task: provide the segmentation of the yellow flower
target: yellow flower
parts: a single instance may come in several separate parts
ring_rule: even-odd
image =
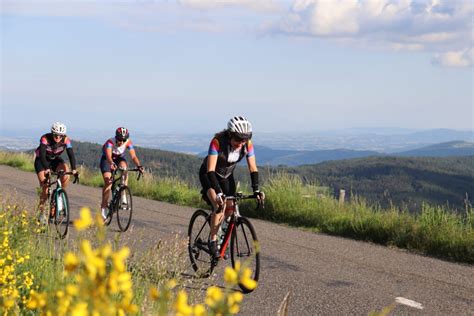
[[[64,261],[64,267],[67,272],[71,272],[75,270],[79,265],[80,262],[79,261],[75,254],[71,253],[72,252],[68,252],[65,254]]]
[[[93,223],[90,211],[88,208],[82,208],[80,211],[80,218],[74,221],[74,225],[77,230],[80,231],[87,229],[87,228],[93,224]]]
[[[186,292],[184,291],[179,291],[174,304],[173,305],[174,308],[176,312],[176,315],[191,315],[193,311],[192,307],[188,305],[187,301],[188,297]]]
[[[45,306],[47,301],[46,300],[47,298],[46,293],[37,293],[36,291],[32,290],[30,293],[30,299],[27,305],[27,308],[34,310],[35,309],[41,308]]]
[[[66,293],[71,296],[77,296],[79,294],[79,290],[77,286],[76,285],[68,284],[66,287]]]
[[[123,248],[119,250],[119,251],[112,254],[112,259],[114,267],[120,272],[124,272],[126,269],[125,264],[124,262],[129,255],[130,253],[130,249],[127,247],[123,247]]]
[[[154,300],[158,300],[160,297],[160,292],[154,287],[153,286],[150,290],[149,294],[153,301]]]
[[[169,280],[166,284],[165,287],[170,290],[175,288],[177,285],[177,281],[174,279]]]
[[[240,285],[241,284],[248,289],[251,290],[255,289],[257,285],[257,283],[252,277],[252,272],[250,268],[245,268],[243,271],[239,281]]]
[[[224,295],[221,289],[217,287],[213,286],[212,286],[208,288],[207,291],[205,302],[208,306],[213,307],[215,307],[219,301],[220,302],[223,299]]]
[[[232,286],[236,285],[238,280],[238,274],[235,270],[230,267],[226,267],[224,274],[224,279],[227,285]]]
[[[202,316],[206,315],[206,310],[203,304],[198,304],[193,307],[193,312],[195,316]]]
[[[72,309],[71,315],[76,316],[87,316],[88,314],[87,303],[83,302],[79,302],[81,303],[77,303]]]

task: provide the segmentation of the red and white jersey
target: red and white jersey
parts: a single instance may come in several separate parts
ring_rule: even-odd
[[[124,157],[127,149],[130,150],[134,149],[133,145],[131,140],[129,139],[122,144],[121,146],[117,146],[116,142],[114,137],[109,139],[108,139],[103,146],[103,156],[106,156],[106,151],[109,147],[110,148],[112,149],[112,159],[115,159],[119,157]]]

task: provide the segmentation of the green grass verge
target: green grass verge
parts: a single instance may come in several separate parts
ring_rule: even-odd
[[[265,210],[255,211],[255,203],[248,202],[242,203],[242,213],[248,216],[308,229],[319,232],[408,249],[412,251],[458,262],[474,264],[474,213],[471,207],[467,207],[461,214],[446,207],[424,204],[420,213],[412,214],[393,206],[388,209],[371,206],[361,199],[355,199],[340,206],[334,198],[326,194],[321,194],[315,186],[305,185],[299,177],[286,174],[276,174],[267,179],[264,189],[267,197]],[[199,189],[175,178],[156,178],[148,174],[143,181],[137,181],[131,176],[129,183],[134,195],[181,205],[196,207],[206,207],[200,198]],[[8,153],[0,153],[0,164],[5,164],[25,170],[33,170],[32,158],[24,154]],[[98,187],[102,185],[101,173],[83,169],[81,173],[81,183]]]

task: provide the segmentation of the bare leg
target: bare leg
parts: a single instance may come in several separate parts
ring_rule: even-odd
[[[112,181],[112,173],[110,172],[106,172],[101,175],[103,175],[104,185],[102,191],[102,195],[101,208],[107,208],[108,201],[110,196],[113,179]]]

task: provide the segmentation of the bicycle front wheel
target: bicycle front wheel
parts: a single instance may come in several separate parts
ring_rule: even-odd
[[[53,196],[55,203],[55,210],[54,223],[59,236],[62,240],[67,235],[69,223],[69,206],[67,193],[63,190],[55,190]]]
[[[240,217],[237,221],[233,233],[231,241],[231,260],[233,268],[235,268],[237,262],[240,262],[241,266],[245,268],[250,268],[251,272],[251,277],[254,281],[258,281],[260,269],[260,257],[258,241],[255,230],[249,220],[244,217]],[[250,293],[255,289],[242,283],[238,283],[244,293]]]
[[[188,249],[192,267],[199,277],[209,277],[213,270],[214,266],[208,243],[210,235],[210,215],[205,211],[201,209],[197,209],[193,214],[190,221],[188,231]]]
[[[119,228],[123,233],[128,229],[131,222],[133,208],[132,201],[132,197],[130,189],[126,185],[120,188],[116,202],[115,209],[117,213],[117,220]]]

